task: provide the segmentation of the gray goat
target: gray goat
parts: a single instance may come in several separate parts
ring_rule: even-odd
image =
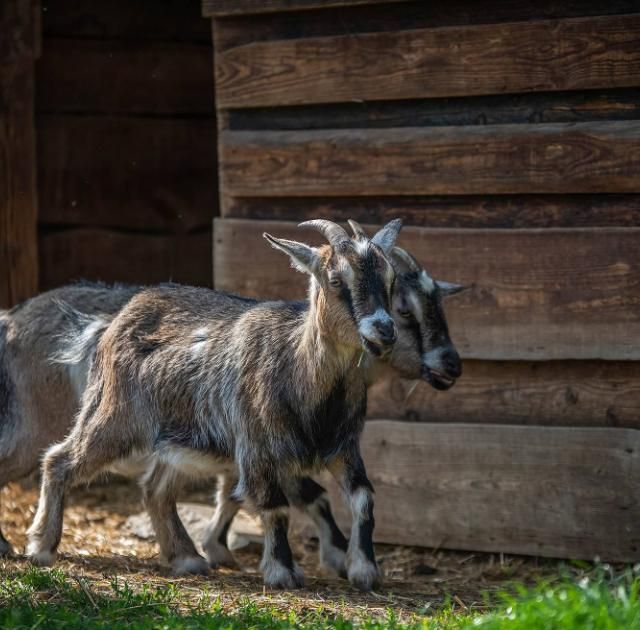
[[[129,458],[147,456],[153,461],[141,485],[162,552],[177,572],[205,571],[207,563],[197,552],[178,517],[175,505],[179,477],[211,476],[212,471],[239,471],[235,494],[259,509],[265,533],[265,548],[261,566],[266,585],[284,588],[300,587],[304,579],[292,556],[287,538],[289,485],[307,472],[327,466],[350,499],[353,523],[347,558],[347,575],[354,585],[368,591],[379,579],[373,549],[373,497],[358,445],[366,406],[366,381],[357,364],[362,347],[377,357],[389,350],[396,339],[396,326],[389,313],[395,273],[386,256],[392,250],[401,224],[396,219],[371,238],[353,241],[341,227],[326,220],[303,223],[324,233],[330,244],[318,248],[265,235],[270,244],[288,254],[294,266],[310,275],[308,302],[246,302],[204,289],[168,287],[145,290],[135,295],[109,325],[99,342],[79,416],[67,440],[48,449],[42,467],[43,478],[39,506],[29,533],[28,553],[36,564],[51,564],[60,540],[66,488]]]

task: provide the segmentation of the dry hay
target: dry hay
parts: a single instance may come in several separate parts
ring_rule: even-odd
[[[292,594],[264,590],[258,570],[260,548],[254,545],[236,551],[235,556],[242,569],[212,571],[210,576],[175,578],[159,563],[157,546],[154,542],[136,537],[126,525],[127,518],[141,511],[140,494],[136,484],[112,480],[112,482],[73,490],[68,503],[58,565],[73,577],[89,580],[94,590],[107,589],[114,575],[122,577],[133,586],[176,583],[195,605],[204,594],[220,599],[229,610],[247,597],[256,602],[267,599],[270,604],[289,610],[293,607],[301,613],[318,607],[345,615],[355,615],[365,610],[370,615],[383,614],[390,606],[401,618],[440,605],[447,595],[456,607],[474,609],[483,608],[484,593],[496,590],[515,580],[528,583],[547,575],[557,574],[557,562],[498,554],[469,553],[385,545],[376,545],[377,556],[384,578],[384,586],[377,593],[361,594],[345,581],[323,574],[317,563],[317,543],[313,540],[292,539],[293,550],[307,577],[307,588]],[[24,488],[17,484],[12,484],[0,492],[0,517],[5,535],[19,552],[23,552],[26,540],[25,532],[34,514],[37,495],[36,487]],[[0,560],[0,568],[4,571],[26,567],[26,559],[20,557],[10,560]],[[184,498],[206,502],[211,493],[192,492]]]

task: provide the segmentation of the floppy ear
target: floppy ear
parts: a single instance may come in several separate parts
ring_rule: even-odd
[[[394,246],[399,232],[402,226],[402,219],[394,219],[387,224],[377,232],[371,241],[382,249],[385,254],[389,254]]]
[[[466,286],[439,280],[435,282],[439,288],[441,293],[443,297],[448,297],[467,290],[471,288],[470,286]]]
[[[319,265],[319,258],[315,249],[303,243],[285,239],[279,239],[272,236],[265,232],[263,235],[274,248],[282,251],[290,257],[292,267],[298,271],[315,275]]]

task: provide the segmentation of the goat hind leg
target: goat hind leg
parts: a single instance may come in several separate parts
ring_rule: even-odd
[[[349,543],[335,521],[325,489],[308,476],[295,479],[286,489],[287,498],[293,506],[305,512],[312,520],[316,528],[318,536],[320,561],[323,566],[343,578],[347,578],[346,563],[346,554]]]
[[[203,547],[210,565],[213,569],[220,566],[237,568],[237,564],[228,547],[228,532],[234,517],[240,508],[241,504],[232,494],[237,480],[237,475],[217,475],[216,510],[207,530],[203,543]]]
[[[205,576],[208,572],[208,563],[197,551],[178,514],[176,502],[177,494],[181,486],[179,473],[163,463],[157,463],[141,481],[145,504],[151,520],[163,556],[170,565],[173,575],[200,574]]]

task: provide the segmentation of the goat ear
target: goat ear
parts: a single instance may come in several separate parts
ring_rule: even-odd
[[[278,239],[265,232],[263,236],[274,248],[282,251],[290,257],[292,265],[296,270],[314,275],[318,267],[319,258],[314,248],[300,242],[284,239]]]
[[[436,283],[438,286],[443,297],[448,297],[467,290],[471,288],[471,287],[449,282],[437,280]]]
[[[379,246],[386,254],[389,254],[394,246],[399,232],[402,226],[402,219],[394,219],[387,224],[376,233],[371,240],[375,244]]]

